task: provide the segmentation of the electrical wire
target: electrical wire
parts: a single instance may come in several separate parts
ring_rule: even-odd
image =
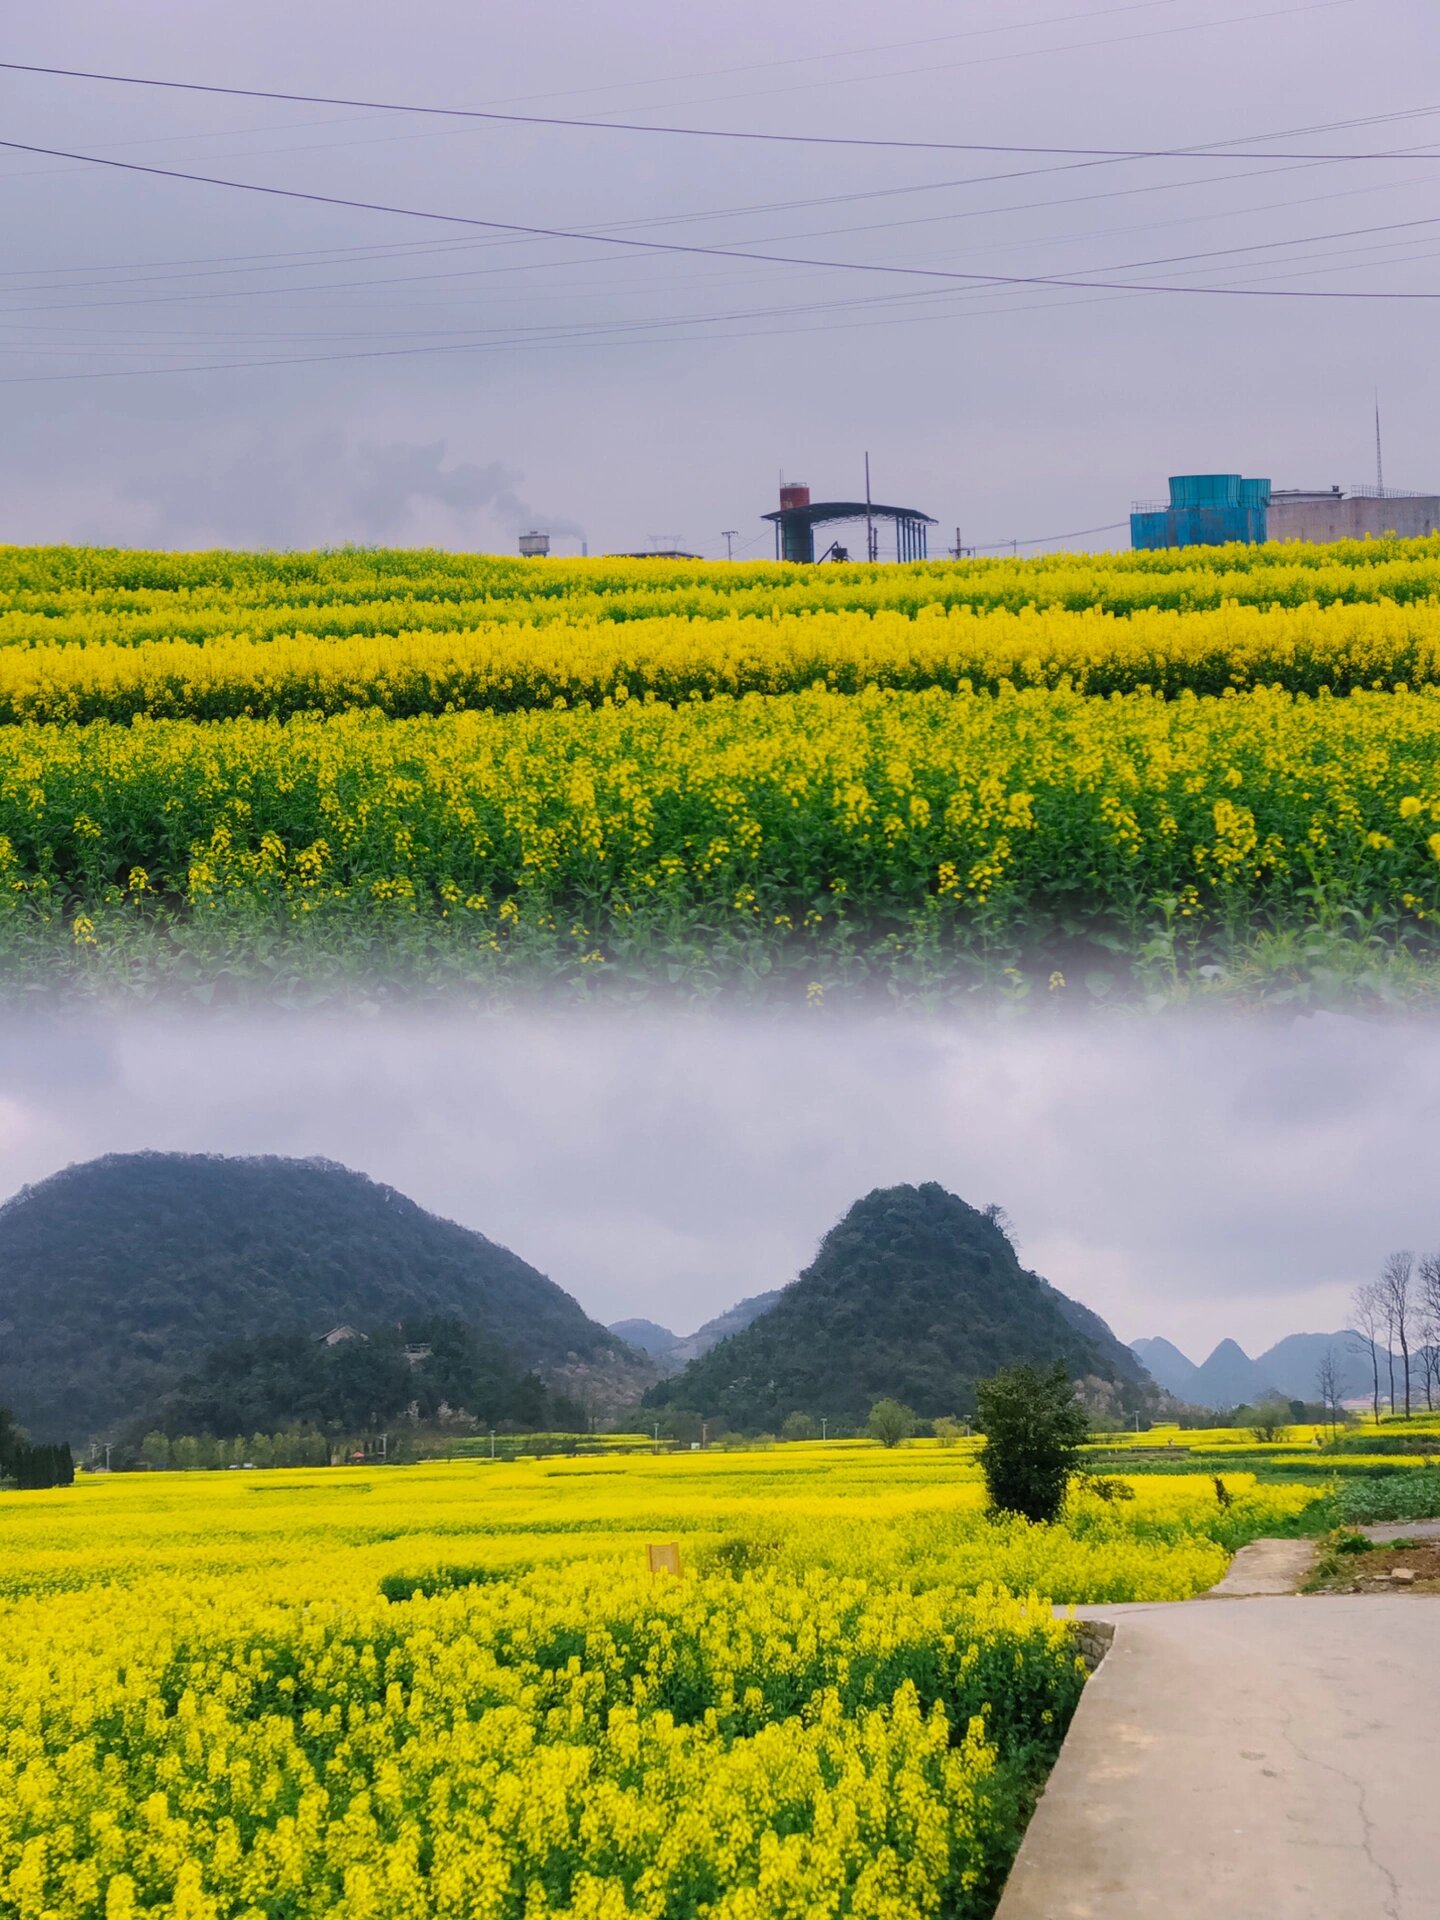
[[[972,550],[977,553],[1001,552],[1006,549],[1057,544],[1064,541],[1091,537],[1103,533],[1121,530],[1130,524],[1127,520],[1103,526],[1069,532],[1059,535],[1022,540],[1006,540],[992,543],[978,544]]]
[[[1074,288],[1112,287],[1120,291],[1302,300],[1380,301],[1440,300],[1440,291],[1358,290],[1316,289],[1275,291],[1267,288],[1217,287],[1075,280],[1062,276],[1014,276],[891,264],[825,260],[757,252],[752,249],[706,247],[693,243],[649,240],[526,223],[507,222],[368,201],[267,184],[247,182],[0,139],[0,148],[41,153],[120,171],[315,204],[439,222],[539,238],[587,241],[645,252],[740,260],[850,272],[877,273],[972,284]]]
[[[524,239],[503,238],[487,240],[392,242],[382,247],[371,243],[357,247],[297,250],[236,256],[214,256],[198,260],[117,263],[91,268],[0,269],[0,280],[27,271],[52,275],[82,271],[138,273],[142,268],[174,266],[200,269],[200,277],[258,271],[252,264],[227,265],[232,259],[241,263],[273,261],[293,263],[296,271],[311,263],[332,264],[336,256],[383,259],[410,255],[529,245]],[[845,194],[737,206],[607,223],[576,230],[582,233],[619,233],[638,227],[649,230],[658,227],[771,212],[780,212],[951,189],[1006,180],[1089,169],[1106,162],[1086,161],[1065,166],[1028,169],[1012,174],[971,176],[955,180],[913,183],[906,186],[867,189]],[[1157,192],[1187,191],[1196,186],[1207,187],[1235,180],[1252,181],[1257,175],[1243,171],[1216,177],[1106,189],[1096,193],[968,209],[886,223],[895,228],[1046,208],[1087,204],[1118,197],[1134,197]],[[1239,144],[1252,144],[1302,133],[1327,132],[1430,116],[1440,111],[1440,106],[1405,110],[1243,137]],[[315,284],[321,288],[328,284],[346,287],[396,284],[425,279],[463,277],[459,275],[391,276],[383,280]],[[812,230],[789,239],[875,230],[864,226]],[[1261,176],[1307,170],[1327,162],[1311,162],[1296,166],[1266,166]],[[1397,185],[1422,184],[1419,176],[1377,188],[1351,188],[1349,194],[1393,189]],[[1423,146],[1391,150],[1396,158],[1414,153],[1429,158]],[[288,291],[288,289],[241,289],[242,294]],[[1240,211],[1263,211],[1288,203],[1280,202]],[[1346,197],[1341,193],[1308,197],[1312,200]],[[46,291],[42,288],[17,288],[13,292]],[[146,304],[142,302],[82,303],[86,304]],[[1182,218],[1192,220],[1211,216],[1193,215]],[[290,271],[290,267],[275,267],[272,271]],[[178,277],[161,274],[150,278]],[[0,178],[29,177],[20,174]]]
[[[1120,290],[1075,300],[1045,301],[968,311],[903,315],[824,326],[750,328],[747,332],[663,334],[657,330],[674,326],[721,325],[728,321],[834,311],[927,298],[925,293],[884,296],[863,300],[727,314],[676,316],[664,320],[619,322],[599,327],[531,330],[521,336],[428,346],[373,349],[162,367],[115,369],[73,373],[3,376],[0,385],[57,383],[343,362],[348,361],[476,353],[510,349],[555,350],[593,342],[607,346],[646,345],[768,337],[911,324],[933,320],[975,319],[1106,303],[1171,289],[1127,286]],[[940,289],[929,290],[929,298],[983,297],[993,289]],[[1290,272],[1271,278],[1304,278],[1307,274]]]
[[[1169,159],[1266,159],[1340,161],[1372,161],[1393,158],[1392,154],[1287,152],[1254,156],[1220,145],[1159,149],[1137,149],[1001,143],[904,140],[856,136],[798,134],[505,113],[490,109],[468,109],[205,83],[0,61],[0,70],[97,81],[112,84],[298,104],[333,106],[373,113],[388,112],[500,124],[791,145],[1097,159],[1115,161]],[[1282,9],[1286,13],[1309,11],[1318,6],[1353,4],[1355,0],[1311,0],[1309,5]],[[18,150],[65,158],[89,158],[11,142]]]

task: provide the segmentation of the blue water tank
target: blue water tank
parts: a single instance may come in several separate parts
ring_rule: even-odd
[[[1167,509],[1138,511],[1131,516],[1132,547],[1145,550],[1191,546],[1215,546],[1236,543],[1263,543],[1267,538],[1271,482],[1264,478],[1244,478],[1238,474],[1176,475],[1169,479],[1170,501]]]
[[[1200,474],[1194,475],[1171,476],[1169,480],[1171,509],[1231,507],[1241,504],[1242,480],[1240,474]]]

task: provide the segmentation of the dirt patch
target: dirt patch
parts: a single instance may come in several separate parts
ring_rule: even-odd
[[[1325,1557],[1317,1568],[1311,1591],[1327,1593],[1440,1593],[1440,1542],[1426,1541],[1413,1544],[1387,1543],[1362,1552],[1332,1554]]]

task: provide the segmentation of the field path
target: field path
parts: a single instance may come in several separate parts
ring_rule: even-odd
[[[1226,1597],[1236,1590],[1224,1583],[1215,1595],[1182,1604],[1085,1608],[1085,1617],[1114,1621],[1114,1645],[1085,1690],[1063,1749],[1020,1850],[996,1920],[1332,1920],[1440,1920],[1440,1595]]]

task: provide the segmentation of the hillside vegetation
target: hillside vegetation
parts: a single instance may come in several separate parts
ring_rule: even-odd
[[[364,1328],[435,1319],[460,1320],[513,1369],[534,1370],[600,1402],[631,1396],[653,1376],[640,1357],[586,1315],[573,1298],[514,1254],[477,1233],[436,1217],[389,1188],[327,1161],[144,1153],[111,1156],[59,1173],[0,1206],[0,1399],[37,1438],[83,1440],[152,1411],[214,1348],[284,1335],[322,1336],[340,1322]]]
[[[1045,1366],[1060,1359],[1075,1378],[1097,1378],[1115,1387],[1119,1405],[1142,1400],[1150,1386],[1144,1368],[1100,1319],[1021,1266],[1009,1238],[991,1218],[934,1183],[877,1190],[861,1199],[826,1236],[813,1263],[762,1315],[648,1393],[647,1402],[775,1432],[792,1411],[859,1426],[876,1398],[895,1396],[924,1417],[974,1412],[976,1380],[1021,1362]]]

